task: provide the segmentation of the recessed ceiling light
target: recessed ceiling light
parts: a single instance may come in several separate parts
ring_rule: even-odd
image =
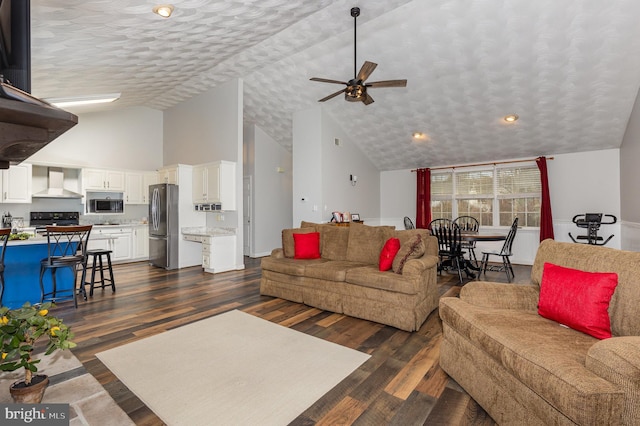
[[[94,95],[86,96],[71,97],[59,98],[52,98],[46,99],[47,102],[61,108],[83,105],[106,103],[112,102],[120,98],[121,93],[115,93],[113,94]]]
[[[426,137],[426,135],[422,132],[415,132],[411,134],[414,139],[425,139]]]
[[[509,114],[502,119],[507,122],[512,123],[518,120],[519,118],[520,117],[516,114]]]
[[[158,5],[153,8],[153,12],[164,18],[169,18],[174,10],[174,6],[172,5]]]

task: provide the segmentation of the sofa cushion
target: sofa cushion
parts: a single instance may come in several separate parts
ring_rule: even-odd
[[[551,319],[574,329],[588,334],[600,339],[611,338],[610,321],[608,311],[609,303],[618,281],[617,273],[596,273],[567,268],[549,263],[545,263],[541,282],[538,309],[538,313],[545,318]]]
[[[326,262],[324,259],[302,259],[282,258],[264,257],[261,261],[261,269],[296,276],[305,276],[305,268],[310,265]]]
[[[380,272],[377,265],[368,265],[363,267],[349,269],[346,274],[346,283],[356,284],[365,287],[375,288],[409,295],[418,293],[418,288],[420,281],[419,277],[410,277],[400,276],[390,271]]]
[[[585,368],[585,358],[590,347],[598,340],[593,337],[566,327],[540,316],[534,311],[523,311],[512,309],[496,309],[475,306],[457,298],[445,297],[440,300],[440,316],[445,324],[460,334],[473,345],[483,351],[531,390],[543,398],[575,423],[584,424],[585,407],[597,407],[605,412],[614,412],[623,397],[623,390]]]
[[[307,266],[305,270],[305,276],[311,278],[315,278],[323,280],[338,282],[345,281],[347,271],[353,268],[357,268],[363,266],[363,264],[344,260],[330,260],[319,264]],[[329,282],[328,286],[330,286]]]
[[[400,240],[396,238],[389,238],[386,242],[380,254],[379,261],[379,271],[389,271],[392,267],[393,261],[396,255],[400,248]]]
[[[391,237],[395,228],[391,226],[370,226],[362,224],[351,223],[349,227],[349,237],[346,260],[364,263],[378,265],[380,253],[387,239]]]
[[[313,227],[303,227],[305,228],[300,228],[286,229],[282,230],[282,246],[285,257],[289,258],[293,258],[295,254],[295,246],[294,242],[293,233],[298,233],[302,234],[307,233],[316,232],[316,229]]]
[[[313,259],[320,258],[320,234],[316,231],[311,233],[293,233],[294,243],[294,259]]]
[[[349,228],[340,226],[328,225],[324,225],[320,227],[321,239],[321,256],[326,259],[333,260],[345,260],[347,256],[347,250],[349,235]]]
[[[407,260],[421,257],[425,252],[425,247],[423,238],[421,234],[415,234],[403,244],[393,260],[392,270],[397,274],[402,274],[403,268]]]
[[[617,336],[635,336],[640,335],[640,317],[637,313],[637,308],[640,304],[640,266],[640,252],[634,252],[586,244],[580,244],[559,242],[549,239],[540,244],[531,273],[532,284],[540,285],[544,262],[548,262],[567,267],[592,272],[614,272],[618,274],[618,284],[611,299],[609,310],[612,335]]]

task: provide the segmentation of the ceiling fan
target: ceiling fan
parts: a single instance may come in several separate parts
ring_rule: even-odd
[[[327,96],[318,101],[323,102],[329,100],[338,95],[344,92],[346,100],[352,102],[363,102],[366,106],[374,102],[373,98],[367,93],[367,88],[371,87],[375,88],[386,87],[406,87],[407,80],[390,80],[367,83],[365,81],[377,67],[376,63],[366,61],[356,75],[356,24],[357,18],[360,14],[360,8],[354,6],[351,10],[351,16],[354,17],[354,78],[346,82],[321,78],[312,78],[309,80],[314,81],[346,85],[345,88]]]

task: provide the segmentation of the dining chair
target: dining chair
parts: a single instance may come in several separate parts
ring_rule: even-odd
[[[4,261],[6,251],[7,243],[9,239],[11,232],[11,228],[2,228],[0,231],[0,245],[1,249],[0,256],[0,305],[2,305],[2,300],[5,286],[4,275],[5,266]]]
[[[456,270],[461,284],[463,283],[462,272],[463,270],[468,273],[464,257],[465,252],[462,249],[462,243],[460,230],[459,226],[448,219],[435,219],[428,225],[432,235],[438,239],[439,250],[438,254],[440,259],[438,267],[438,272],[449,269]]]
[[[40,278],[41,302],[48,301],[55,302],[59,300],[66,300],[73,299],[75,308],[77,306],[76,292],[77,274],[79,267],[82,273],[79,289],[84,299],[87,299],[85,286],[86,276],[86,255],[87,245],[92,226],[87,224],[78,226],[46,226],[47,248],[47,258],[42,259],[40,265]],[[73,272],[73,286],[69,289],[57,289],[57,270],[68,267]],[[51,271],[52,286],[50,292],[45,292],[44,279],[46,271]]]
[[[494,251],[482,252],[483,255],[482,260],[482,271],[486,278],[486,272],[488,268],[490,271],[499,272],[505,271],[509,283],[515,277],[512,265],[509,258],[512,256],[512,246],[517,231],[518,223],[518,219],[516,216],[511,226],[510,230],[500,251]],[[502,266],[494,266],[488,267],[489,256],[499,256],[502,260]]]
[[[478,219],[472,216],[466,216],[458,216],[453,222],[459,226],[462,233],[478,232],[480,225]],[[475,241],[462,241],[462,249],[469,251],[469,260],[474,262],[477,266],[477,258],[475,253],[476,243]]]

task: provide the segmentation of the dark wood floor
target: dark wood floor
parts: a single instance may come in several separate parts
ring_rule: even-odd
[[[115,265],[117,292],[99,290],[86,302],[80,301],[77,309],[69,302],[59,304],[55,310],[73,329],[78,346],[73,351],[87,369],[105,388],[129,416],[139,425],[159,425],[164,424],[95,357],[96,353],[230,310],[238,309],[293,329],[370,354],[371,359],[299,416],[292,425],[324,424],[329,425],[494,425],[493,420],[452,380],[438,366],[442,328],[437,310],[431,314],[419,331],[410,333],[379,324],[325,311],[259,294],[260,260],[245,258],[246,270],[211,275],[197,267],[168,272],[142,263]],[[444,273],[439,279],[440,294],[457,295],[457,276]],[[530,266],[516,266],[516,282],[529,282]],[[490,273],[489,280],[506,281],[503,273]],[[181,360],[167,360],[167,368],[179,364]]]

